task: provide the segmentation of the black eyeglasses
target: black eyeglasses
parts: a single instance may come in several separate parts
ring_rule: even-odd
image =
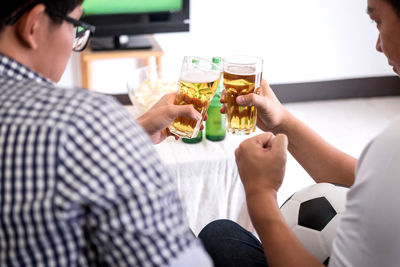
[[[95,26],[86,23],[72,18],[54,10],[50,10],[50,9],[46,7],[46,13],[51,15],[56,16],[72,24],[75,28],[75,32],[74,41],[73,45],[72,50],[76,52],[82,52],[86,47],[90,38],[90,35],[95,32]],[[27,12],[32,9],[36,5],[41,2],[36,2],[22,9],[13,16],[6,21],[6,25],[10,26],[16,23],[16,21],[20,18]]]
[[[79,52],[83,51],[86,47],[88,43],[91,33],[92,35],[95,31],[95,26],[86,23],[82,21],[77,20],[65,15],[64,15],[57,11],[51,10],[46,7],[46,11],[47,13],[58,17],[72,24],[75,28],[75,34],[74,38],[73,51],[78,52]]]

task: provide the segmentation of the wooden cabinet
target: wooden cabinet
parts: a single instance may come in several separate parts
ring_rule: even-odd
[[[149,65],[152,57],[154,57],[156,61],[157,69],[158,73],[158,77],[162,77],[162,57],[164,54],[160,46],[153,36],[147,36],[151,41],[153,46],[152,49],[140,50],[128,50],[106,51],[93,51],[88,48],[81,53],[81,67],[82,87],[90,90],[94,88],[92,88],[92,61],[97,60],[127,58],[144,59],[146,64]]]

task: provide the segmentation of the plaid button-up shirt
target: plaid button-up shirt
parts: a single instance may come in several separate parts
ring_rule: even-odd
[[[160,161],[149,138],[126,110],[113,99],[81,89],[67,90],[58,88],[50,81],[6,56],[0,54],[0,266],[167,266],[186,252],[195,249],[203,251],[198,241],[193,237],[184,221],[182,209],[174,182]],[[192,261],[199,261],[194,256]]]

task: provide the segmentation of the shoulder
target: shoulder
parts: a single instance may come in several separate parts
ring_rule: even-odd
[[[384,130],[369,143],[362,153],[358,162],[356,173],[356,178],[355,183],[352,189],[349,193],[350,198],[354,193],[358,196],[365,196],[366,198],[370,198],[368,194],[387,189],[397,184],[400,186],[400,179],[398,179],[398,173],[400,173],[400,120],[395,120]]]
[[[84,112],[88,115],[106,111],[122,111],[123,107],[112,97],[104,94],[98,93],[84,89],[77,88],[71,89],[56,88],[53,92],[53,96],[62,101],[58,104],[61,106],[73,108],[75,112]]]
[[[357,174],[361,174],[367,170],[375,170],[381,172],[385,172],[389,170],[394,170],[400,167],[400,119],[393,122],[369,143],[363,151],[360,157],[357,168]]]
[[[143,132],[141,126],[136,121],[126,108],[121,105],[117,100],[110,96],[82,89],[67,89],[57,88],[53,93],[55,98],[58,99],[57,109],[62,110],[63,116],[63,121],[68,123],[68,128],[77,129],[83,131],[88,128],[93,128],[96,132],[101,133],[100,129],[106,130],[108,132],[115,134],[120,131],[129,126],[132,130],[138,134]]]
[[[399,136],[400,130],[400,118],[394,121],[390,124],[375,138],[374,142],[376,146],[380,146],[398,148],[396,147],[400,146],[400,142],[397,141],[400,140],[400,134]]]

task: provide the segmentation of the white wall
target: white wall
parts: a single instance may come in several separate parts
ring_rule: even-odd
[[[384,57],[375,51],[377,30],[366,14],[367,0],[211,0],[191,0],[191,33],[159,34],[155,35],[165,53],[163,61],[164,78],[169,79],[177,79],[183,55],[194,55],[210,58],[215,55],[250,54],[264,57],[264,77],[271,83],[284,83],[385,75],[393,74]],[[95,64],[94,82],[98,90],[108,90],[112,92],[125,91],[124,75],[134,69],[135,64],[130,61],[101,62]],[[76,70],[78,60],[76,54],[68,67],[61,85],[79,85],[80,79]]]

